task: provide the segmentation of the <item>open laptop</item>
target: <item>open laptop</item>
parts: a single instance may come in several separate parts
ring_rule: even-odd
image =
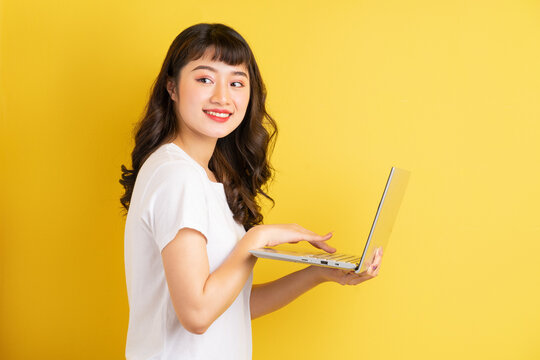
[[[401,168],[392,167],[384,190],[368,237],[361,255],[345,254],[337,252],[333,253],[328,253],[322,250],[316,251],[294,251],[284,250],[267,247],[260,249],[249,251],[254,255],[261,258],[289,261],[336,268],[347,269],[354,269],[356,273],[360,273],[368,269],[376,254],[377,249],[385,250],[398,212],[400,207],[410,174],[410,172]]]

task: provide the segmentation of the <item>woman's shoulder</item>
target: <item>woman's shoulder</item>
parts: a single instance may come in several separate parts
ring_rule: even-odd
[[[172,182],[183,181],[198,182],[202,182],[203,178],[201,176],[200,171],[191,161],[175,151],[170,151],[166,145],[161,146],[152,153],[142,165],[137,176],[137,180],[146,186],[150,183],[160,183],[165,180]]]
[[[141,171],[145,168],[154,172],[158,170],[167,171],[173,171],[176,169],[181,169],[190,172],[191,169],[197,169],[192,162],[181,153],[176,151],[167,144],[163,144],[154,151],[147,159],[141,167]]]

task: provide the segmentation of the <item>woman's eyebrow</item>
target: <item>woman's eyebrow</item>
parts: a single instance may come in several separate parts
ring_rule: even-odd
[[[200,69],[206,69],[215,72],[217,72],[218,71],[214,68],[210,66],[204,65],[200,65],[191,70],[194,71]],[[248,78],[246,73],[241,71],[231,71],[231,74],[236,75],[244,76],[244,77]]]

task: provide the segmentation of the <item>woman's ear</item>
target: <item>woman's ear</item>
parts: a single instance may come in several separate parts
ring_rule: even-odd
[[[171,99],[176,102],[177,100],[178,102],[178,97],[176,91],[176,84],[173,80],[169,79],[167,81],[167,90],[169,94]]]

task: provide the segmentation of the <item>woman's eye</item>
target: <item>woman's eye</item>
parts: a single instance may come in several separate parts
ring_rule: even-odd
[[[207,78],[201,78],[196,80],[200,82],[207,83],[203,81],[206,80],[210,80]]]
[[[211,82],[212,81],[208,78],[199,78],[201,79],[197,79],[196,81],[207,84]],[[236,81],[238,82],[234,82],[231,84],[240,84],[236,86],[233,87],[244,87],[244,84],[241,82]],[[205,82],[205,80],[207,80],[210,82]]]

